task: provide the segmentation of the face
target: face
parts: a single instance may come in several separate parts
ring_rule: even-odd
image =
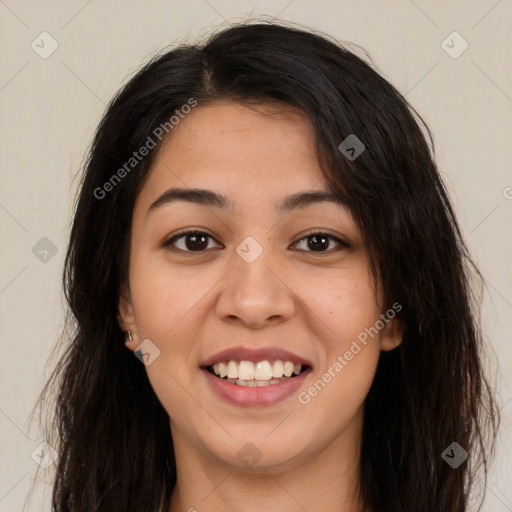
[[[327,448],[343,449],[354,442],[361,430],[362,408],[374,376],[380,351],[395,348],[401,339],[401,329],[393,311],[382,309],[380,287],[374,287],[363,237],[349,211],[335,200],[286,201],[291,195],[327,191],[314,148],[314,132],[307,119],[287,105],[251,108],[225,101],[194,108],[173,130],[158,155],[134,206],[128,287],[120,298],[118,319],[123,330],[130,329],[133,339],[126,346],[133,351],[142,341],[147,373],[154,391],[170,416],[173,439],[181,454],[232,467],[245,467],[248,455],[258,457],[258,468],[285,468],[311,460]],[[224,197],[225,201],[205,201],[200,194],[178,197],[167,192],[174,188],[207,190]],[[221,361],[215,369],[241,379],[239,384],[214,375],[206,366]],[[278,377],[290,362],[300,374],[288,378]]]

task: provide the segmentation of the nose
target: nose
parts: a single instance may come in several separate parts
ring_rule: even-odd
[[[279,262],[278,258],[272,255],[270,250],[264,250],[262,254],[255,260],[249,263],[237,254],[233,256],[233,268],[224,278],[223,283],[216,307],[217,315],[224,321],[255,329],[277,324],[288,320],[293,316],[296,306],[296,298],[293,292],[293,285],[290,281],[290,274],[285,275],[283,264]]]

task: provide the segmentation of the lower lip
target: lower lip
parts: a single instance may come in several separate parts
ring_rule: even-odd
[[[295,377],[287,379],[277,384],[271,384],[261,387],[249,387],[237,385],[215,376],[206,369],[201,369],[207,381],[215,393],[221,398],[234,405],[247,407],[256,406],[268,406],[282,401],[296,391],[303,383],[308,374],[311,372],[311,368],[307,368],[304,372]]]

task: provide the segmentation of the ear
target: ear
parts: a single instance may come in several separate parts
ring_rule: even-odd
[[[380,340],[381,342],[381,351],[388,351],[392,350],[396,348],[401,344],[403,340],[404,330],[404,324],[399,318],[395,317],[388,320],[385,326],[382,331]]]
[[[127,340],[125,343],[127,348],[132,351],[139,345],[133,305],[131,298],[130,292],[127,286],[123,285],[119,296],[117,318],[121,330],[125,332],[128,339],[128,331],[130,331],[132,341]]]

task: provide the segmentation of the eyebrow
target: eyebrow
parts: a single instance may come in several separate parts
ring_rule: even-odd
[[[230,198],[223,194],[206,189],[194,188],[171,188],[166,191],[153,202],[148,209],[147,216],[151,212],[166,205],[179,201],[184,201],[208,207],[211,207],[227,211],[231,213],[235,211],[235,204]],[[276,205],[276,210],[278,214],[285,214],[292,210],[306,208],[312,205],[326,202],[333,203],[346,208],[347,205],[345,200],[325,190],[318,190],[314,191],[309,191],[299,192],[286,197],[281,203]]]

